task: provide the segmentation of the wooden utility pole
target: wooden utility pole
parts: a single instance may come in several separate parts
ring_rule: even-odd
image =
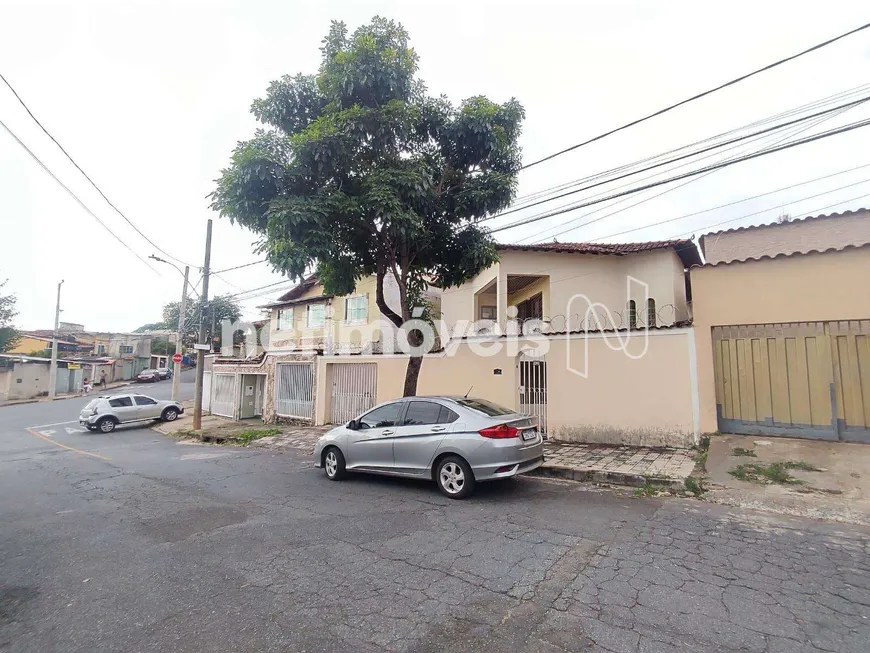
[[[193,425],[194,430],[200,430],[202,421],[203,387],[205,356],[205,352],[202,346],[206,344],[206,329],[205,314],[208,307],[208,299],[212,229],[212,221],[210,218],[207,223],[207,230],[205,254],[203,273],[203,283],[200,306],[199,325],[199,336],[196,344],[197,364],[195,382]]]
[[[57,363],[58,353],[59,327],[61,287],[65,281],[61,280],[57,287],[56,314],[53,334],[51,358],[49,373],[49,386],[48,395],[49,399],[55,399],[56,395]]]

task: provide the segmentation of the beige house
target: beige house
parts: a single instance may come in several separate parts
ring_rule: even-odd
[[[849,245],[861,245],[870,242],[870,209],[858,210],[754,226],[743,227],[706,234],[699,238],[699,244],[707,263],[713,264],[783,254],[803,253],[843,247]]]
[[[697,347],[700,430],[870,442],[870,245],[845,244],[833,249],[764,255],[692,268],[693,308]],[[761,251],[770,246],[765,230],[753,230],[766,236],[761,241]],[[791,230],[795,223],[770,228]],[[819,218],[797,224],[822,224]]]
[[[664,326],[686,321],[690,318],[685,269],[701,262],[695,244],[687,240],[618,244],[571,243],[548,243],[529,245],[498,245],[500,261],[458,288],[445,290],[441,300],[443,322],[452,329],[462,321],[490,321],[505,329],[509,320],[541,320],[541,332],[561,332],[602,328],[633,328],[639,326]]]

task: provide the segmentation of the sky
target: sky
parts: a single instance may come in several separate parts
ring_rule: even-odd
[[[863,24],[868,20],[865,2],[828,2],[821,13],[813,3],[776,2],[514,2],[475,0],[428,2],[304,2],[259,0],[191,2],[51,2],[1,0],[0,70],[41,122],[140,231],[171,256],[191,265],[192,282],[199,280],[207,219],[214,219],[212,268],[218,270],[255,261],[255,236],[210,211],[207,198],[237,141],[249,138],[258,125],[248,109],[271,81],[285,74],[317,72],[320,42],[333,19],[346,21],[350,30],[379,14],[406,26],[420,59],[420,74],[432,94],[445,94],[455,102],[480,93],[497,102],[516,97],[527,110],[521,141],[524,162],[536,160]],[[152,253],[165,258],[106,203],[25,112],[5,85],[0,84],[0,119],[117,235],[116,239],[67,193],[0,127],[0,279],[17,297],[20,329],[52,328],[58,282],[63,280],[61,319],[94,330],[128,331],[160,319],[162,304],[181,298],[181,274],[167,264],[148,260]],[[870,127],[726,168],[655,198],[667,185],[583,218],[598,205],[495,234],[501,242],[654,240],[776,220],[782,212],[797,217],[870,206],[870,166],[804,185],[809,180],[870,164]],[[520,173],[519,195],[523,196],[670,150],[870,82],[870,34],[869,30],[625,131]],[[233,293],[282,281],[264,264],[212,276],[211,294]],[[495,227],[592,195],[591,190],[488,222]],[[816,131],[870,117],[870,102],[820,125]],[[276,291],[243,302],[246,317],[258,316],[257,307],[281,293]],[[796,187],[682,219],[676,218],[787,186]],[[666,220],[672,222],[616,234]]]

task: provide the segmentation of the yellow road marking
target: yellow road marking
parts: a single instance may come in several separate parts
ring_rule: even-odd
[[[85,451],[63,444],[43,435],[37,431],[27,427],[26,431],[32,435],[65,449],[84,455],[107,461],[112,460],[108,457],[90,452]]]

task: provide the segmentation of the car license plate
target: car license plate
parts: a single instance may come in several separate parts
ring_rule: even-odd
[[[525,441],[536,439],[537,435],[537,431],[532,429],[522,431],[522,439]]]

